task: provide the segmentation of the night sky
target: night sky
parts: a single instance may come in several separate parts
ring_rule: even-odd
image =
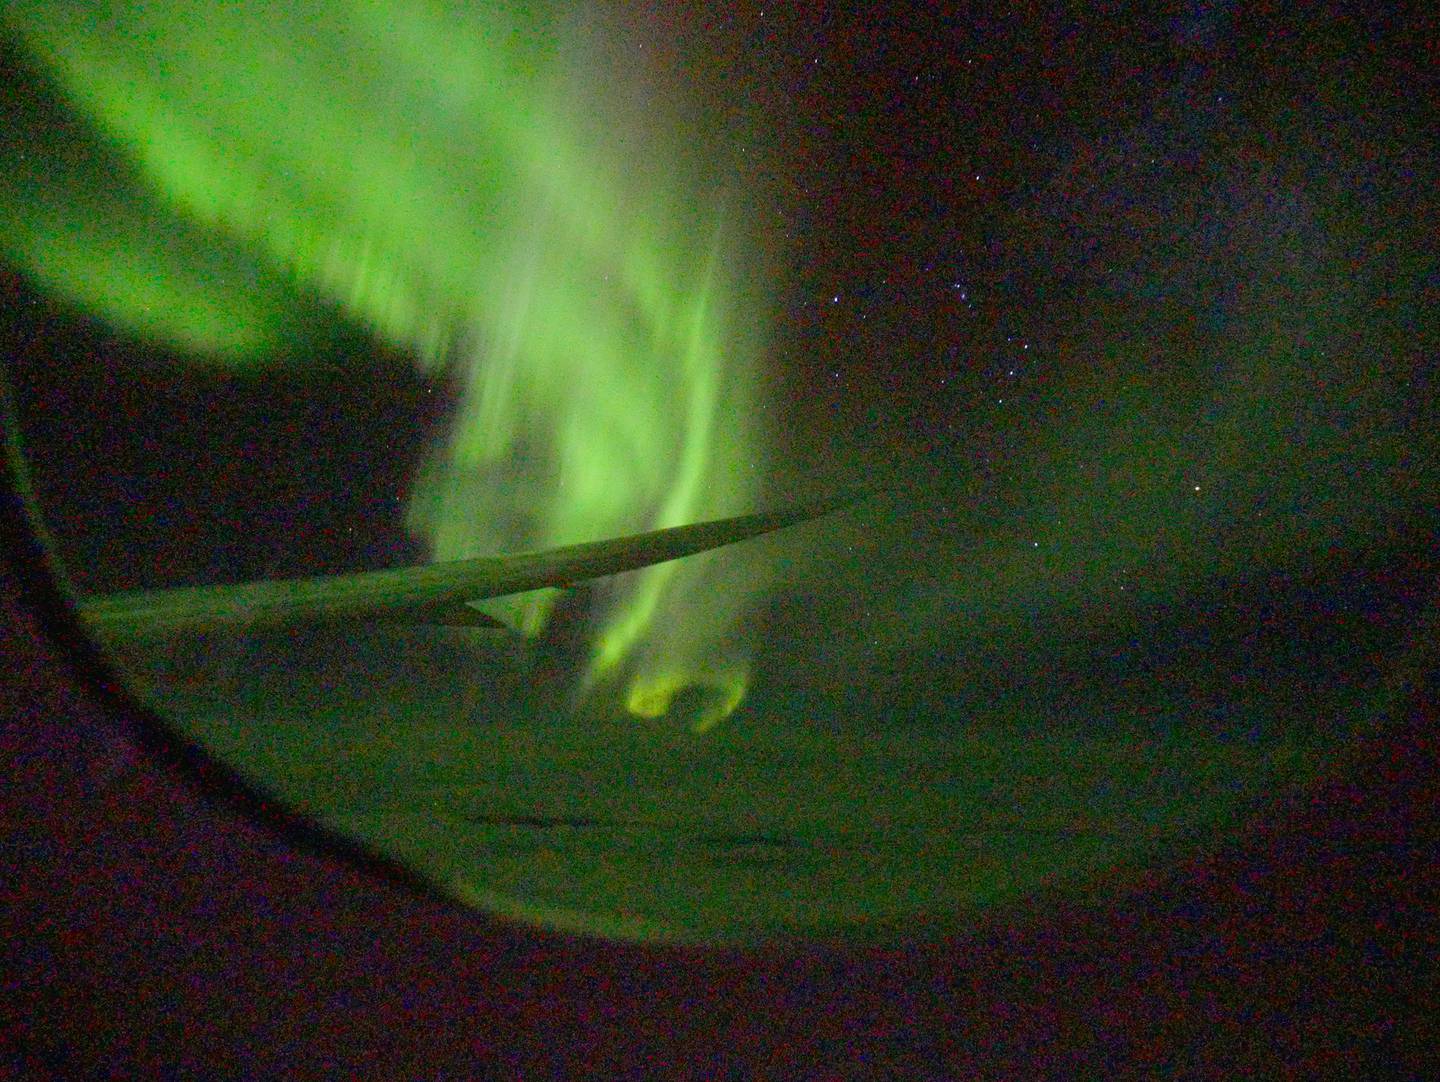
[[[1317,243],[1299,232],[1346,226],[1345,257],[1374,259],[1375,288],[1411,293],[1399,367],[1416,379],[1425,344],[1416,316],[1436,286],[1422,274],[1405,284],[1405,248],[1423,252],[1427,189],[1425,66],[1408,29],[1342,4],[1296,14],[1213,3],[1140,10],[1107,9],[1047,14],[938,13],[926,4],[804,19],[758,7],[713,33],[738,40],[724,58],[745,77],[772,86],[745,105],[773,125],[759,172],[775,172],[777,230],[784,238],[791,273],[779,352],[796,398],[816,402],[853,425],[892,423],[926,448],[1031,428],[1036,407],[1071,391],[1094,360],[1076,356],[1098,339],[1163,328],[1150,362],[1224,332],[1241,293],[1277,271],[1281,243]]]
[[[838,14],[805,7],[665,5],[633,15],[636,47],[691,100],[695,137],[712,148],[718,186],[748,193],[775,289],[766,352],[772,502],[860,481],[892,493],[889,503],[814,538],[794,561],[794,595],[821,620],[848,626],[837,665],[948,639],[960,612],[1066,612],[1069,626],[1098,606],[1112,613],[1253,580],[1284,579],[1392,548],[1424,556],[1433,524],[1436,341],[1433,164],[1424,141],[1433,71],[1405,21],[1353,5],[1304,10],[1190,3],[1169,9],[950,13],[902,4]],[[377,566],[414,559],[415,548],[393,515],[426,442],[445,420],[449,389],[334,315],[314,314],[303,347],[313,367],[260,385],[223,376],[176,379],[160,347],[140,347],[33,294],[25,278],[9,278],[10,310],[39,489],[83,582],[102,571],[108,588]],[[799,666],[819,664],[817,637],[788,627],[780,599],[779,635],[802,642]],[[60,348],[75,359],[67,371],[46,365],[43,353]]]
[[[1440,398],[1434,130],[1440,66],[1416,24],[1375,5],[1103,5],[946,11],[930,5],[655,4],[625,9],[626,49],[678,101],[716,199],[759,240],[750,275],[763,384],[764,502],[772,506],[862,484],[877,494],[858,509],[723,554],[772,581],[751,614],[756,680],[726,734],[901,729],[939,733],[1156,734],[1278,748],[1288,739],[1330,745],[1373,720],[1385,692],[1431,664],[1413,637],[1440,575]],[[424,559],[401,514],[420,461],[457,407],[457,380],[419,367],[332,305],[308,301],[297,336],[261,377],[179,365],[171,350],[114,330],[6,269],[3,329],[38,501],[78,587],[98,591],[369,569]],[[358,644],[327,638],[287,646],[286,686],[255,685],[314,704],[376,694],[377,674],[418,696],[467,661],[452,639],[429,644],[430,669],[404,660],[386,637]],[[9,50],[6,109],[46,139],[76,123],[42,77]],[[575,662],[590,594],[583,589],[561,607],[543,659],[524,672],[555,677]],[[985,752],[1021,778],[1074,754],[1081,794],[1096,744],[1024,756]],[[563,698],[529,699],[493,656],[484,672],[517,696],[504,710],[552,712]],[[1185,770],[1141,763],[1127,784],[1150,799]],[[210,734],[243,759],[250,733]]]
[[[1386,10],[1194,4],[1157,9],[954,15],[926,7],[805,16],[758,6],[722,25],[691,29],[719,59],[717,81],[758,88],[736,110],[765,136],[734,153],[772,184],[789,277],[773,358],[783,389],[777,425],[795,473],[929,486],[918,502],[849,537],[826,582],[843,601],[807,600],[825,628],[869,623],[873,648],[945,639],[973,659],[1005,608],[1004,626],[1077,643],[1096,625],[1119,629],[1105,656],[1173,652],[1174,640],[1246,639],[1187,627],[1189,613],[1228,611],[1239,626],[1289,624],[1291,640],[1343,641],[1324,620],[1312,626],[1299,610],[1373,610],[1376,595],[1423,596],[1435,527],[1436,288],[1431,95],[1436,80],[1413,28]]]

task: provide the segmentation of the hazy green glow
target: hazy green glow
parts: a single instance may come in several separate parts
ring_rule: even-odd
[[[27,102],[11,109],[11,127],[0,140],[0,205],[6,212],[7,227],[0,235],[0,251],[46,285],[123,328],[232,364],[276,346],[294,328],[287,312],[297,298],[271,270],[241,248],[179,216],[143,188],[132,164],[89,132],[55,124],[53,116]]]
[[[178,229],[150,227],[162,225],[140,208],[109,208],[99,216],[77,213],[67,206],[44,206],[36,200],[6,235],[5,248],[41,281],[108,319],[149,337],[171,341],[185,349],[237,359],[277,346],[282,315],[267,304],[268,299],[258,290],[246,289],[232,267],[217,260],[215,278],[169,274],[175,244],[184,245],[193,240]],[[205,249],[196,248],[194,253],[200,263]]]
[[[759,471],[754,349],[732,325],[736,244],[680,142],[650,105],[659,92],[634,83],[634,53],[603,63],[614,36],[570,13],[405,2],[206,3],[199,0],[72,5],[19,0],[6,15],[67,94],[139,176],[134,189],[81,173],[100,214],[77,213],[73,191],[11,185],[8,200],[27,212],[31,228],[11,238],[11,256],[49,284],[124,328],[237,364],[264,360],[293,312],[275,309],[276,282],[292,281],[432,367],[451,364],[462,378],[456,423],[421,475],[407,517],[440,560],[567,543],[741,511],[753,504]],[[649,715],[692,682],[713,686],[723,713],[743,696],[745,663],[729,636],[746,592],[733,562],[709,558],[632,573],[610,587],[594,648],[589,682],[625,680],[630,702]],[[513,600],[501,612],[533,633],[554,601],[544,593]]]

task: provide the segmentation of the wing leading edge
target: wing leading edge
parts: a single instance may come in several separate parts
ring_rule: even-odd
[[[81,617],[101,637],[140,638],[229,627],[274,629],[328,623],[391,622],[479,626],[500,626],[468,603],[545,587],[562,587],[699,553],[824,516],[855,503],[854,497],[693,524],[526,554],[489,557],[354,574],[245,582],[240,584],[125,592],[84,598],[78,604]]]

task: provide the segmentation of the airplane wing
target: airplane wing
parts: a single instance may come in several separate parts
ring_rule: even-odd
[[[370,622],[430,623],[464,626],[502,626],[468,603],[544,587],[560,587],[683,557],[817,518],[855,502],[853,497],[716,520],[526,554],[478,558],[354,574],[257,581],[228,585],[135,591],[87,597],[78,601],[80,615],[101,637],[143,638],[226,627],[268,629],[319,624]]]

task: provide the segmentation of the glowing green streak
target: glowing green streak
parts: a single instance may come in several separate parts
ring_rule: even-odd
[[[146,205],[188,243],[156,246],[146,215],[112,215],[102,237],[65,225],[68,197],[11,188],[9,203],[62,208],[11,243],[12,256],[49,284],[128,329],[230,359],[263,358],[297,307],[272,304],[286,278],[432,366],[450,362],[463,377],[455,425],[422,472],[407,515],[440,560],[570,543],[749,509],[758,477],[753,343],[736,341],[723,268],[731,264],[692,161],[607,94],[626,74],[595,65],[596,30],[541,8],[486,10],[482,22],[462,9],[416,2],[152,3],[64,4],[18,0],[5,15],[70,98],[137,171],[135,190],[108,197],[115,206]],[[608,589],[588,681],[628,680],[630,702],[654,714],[688,683],[713,685],[727,714],[743,695],[745,664],[730,636],[755,571],[712,558],[632,573]],[[544,593],[516,599],[499,610],[532,633],[541,627],[554,598]],[[248,275],[200,273],[208,260],[226,270],[253,268]],[[127,261],[144,271],[126,280],[114,271]]]
[[[112,321],[149,337],[172,341],[186,350],[235,359],[277,346],[285,314],[259,281],[259,272],[247,284],[244,259],[210,258],[212,275],[174,274],[171,264],[177,248],[187,248],[197,266],[216,254],[190,232],[154,215],[151,208],[111,206],[94,215],[66,206],[25,200],[27,213],[16,216],[4,242],[6,253],[48,285]]]
[[[2,253],[49,287],[116,324],[200,354],[216,355],[229,363],[274,347],[295,331],[289,313],[297,298],[292,290],[248,252],[178,216],[144,189],[132,164],[86,130],[56,122],[55,103],[18,96],[9,103],[7,129],[0,138],[0,205],[7,221],[0,239]]]

